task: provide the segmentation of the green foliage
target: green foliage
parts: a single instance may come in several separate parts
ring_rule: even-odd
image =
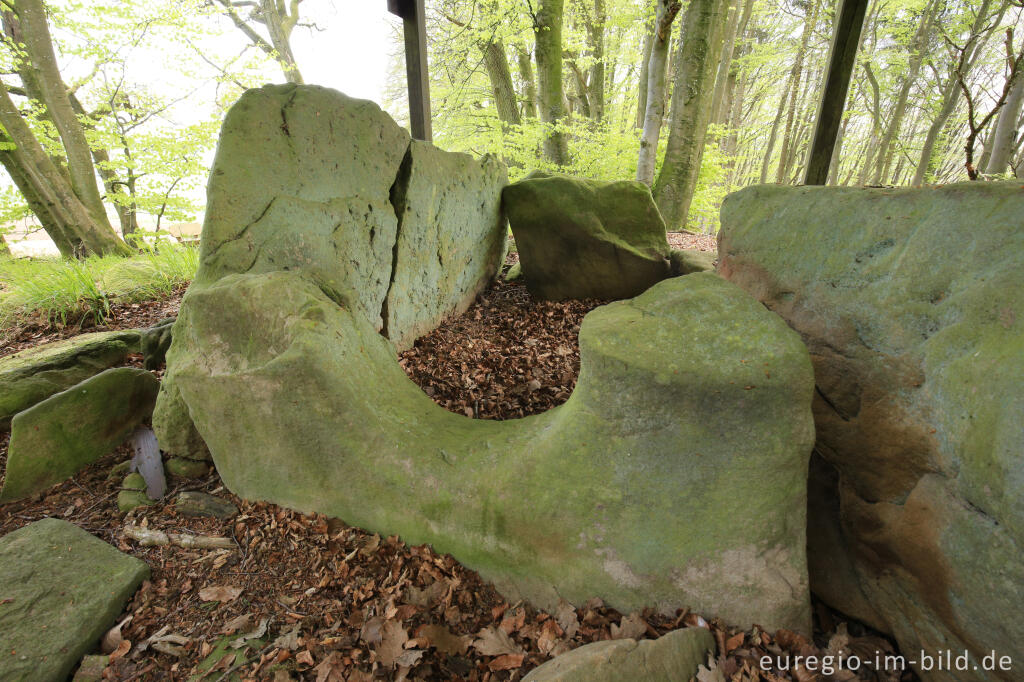
[[[88,317],[100,324],[109,314],[111,304],[165,298],[190,281],[198,265],[198,250],[193,247],[164,242],[146,248],[141,254],[127,258],[116,256],[94,256],[81,260],[0,258],[0,330],[34,318],[61,325]]]

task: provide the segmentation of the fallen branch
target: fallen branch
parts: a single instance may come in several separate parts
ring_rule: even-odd
[[[159,546],[174,545],[185,548],[196,549],[235,549],[235,542],[230,538],[218,536],[199,536],[169,533],[128,524],[124,529],[124,535],[138,542],[140,546]]]

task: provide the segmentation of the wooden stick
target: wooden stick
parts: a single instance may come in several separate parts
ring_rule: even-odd
[[[185,548],[212,549],[234,549],[236,545],[231,538],[216,536],[198,536],[169,533],[133,525],[128,525],[123,529],[126,536],[138,542],[140,546],[157,546],[174,545]]]

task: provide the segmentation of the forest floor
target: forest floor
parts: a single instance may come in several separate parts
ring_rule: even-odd
[[[816,602],[813,641],[787,631],[740,630],[713,618],[714,614],[637,612],[624,615],[595,599],[575,606],[563,603],[551,613],[508,599],[448,555],[438,555],[428,546],[408,546],[397,537],[383,537],[316,514],[306,515],[271,504],[241,500],[225,490],[215,471],[203,479],[172,481],[164,501],[123,514],[115,505],[122,478],[110,475],[111,467],[130,458],[126,445],[68,480],[35,497],[0,507],[0,536],[44,517],[60,517],[148,563],[151,573],[103,644],[112,661],[106,675],[115,680],[312,680],[330,682],[373,680],[517,680],[550,657],[587,643],[614,638],[652,638],[679,627],[710,627],[721,654],[699,677],[699,682],[747,682],[785,680],[900,680],[899,675],[862,668],[858,677],[847,671],[829,677],[803,670],[761,670],[758,661],[765,655],[833,655],[895,650],[893,644]],[[599,302],[534,302],[521,284],[499,282],[483,293],[467,312],[419,341],[399,358],[406,371],[439,405],[470,416],[503,420],[540,412],[564,401],[571,392],[580,363],[576,336],[582,316]],[[146,326],[174,314],[181,291],[174,298],[120,309],[104,328],[58,329],[23,329],[15,341],[23,347],[98,329]],[[129,525],[188,535],[230,538],[233,548],[189,549],[170,545],[143,547],[124,534]],[[183,491],[203,491],[234,502],[240,514],[228,520],[184,517],[172,502]],[[0,485],[5,464],[9,434],[0,434]]]

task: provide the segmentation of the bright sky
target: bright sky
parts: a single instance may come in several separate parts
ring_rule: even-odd
[[[385,0],[307,0],[300,7],[321,27],[322,31],[296,28],[292,35],[293,49],[306,81],[340,90],[348,95],[381,102],[394,30],[402,21],[387,11]]]

